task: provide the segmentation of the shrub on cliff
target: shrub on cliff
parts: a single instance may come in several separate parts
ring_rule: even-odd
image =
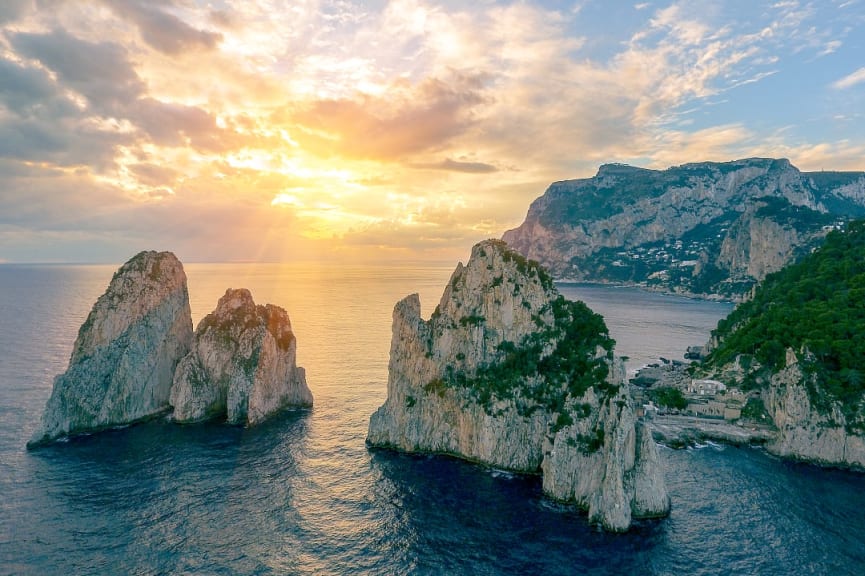
[[[847,411],[855,411],[865,389],[865,269],[865,220],[849,223],[845,231],[831,231],[822,247],[795,264],[767,277],[756,290],[752,299],[739,305],[727,318],[721,320],[713,334],[721,342],[706,360],[707,367],[718,367],[728,364],[741,354],[753,355],[765,371],[776,372],[785,366],[787,349],[793,349],[804,369],[815,376],[819,389],[812,387],[812,400],[819,406],[827,406],[830,400],[839,400]]]

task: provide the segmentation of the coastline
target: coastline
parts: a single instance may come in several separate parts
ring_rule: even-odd
[[[775,438],[775,433],[767,427],[756,425],[745,425],[733,424],[723,420],[680,415],[658,415],[644,419],[655,441],[671,448],[677,449],[695,445],[704,441],[709,440],[737,446],[744,446],[765,445]]]
[[[685,291],[672,291],[661,286],[652,286],[644,284],[636,283],[609,282],[601,280],[591,280],[572,278],[554,278],[554,282],[558,284],[585,285],[610,287],[633,288],[641,290],[646,292],[671,296],[677,296],[688,299],[715,302],[719,302],[736,304],[742,301],[743,297],[737,298],[733,298],[727,297],[717,294],[694,293]]]

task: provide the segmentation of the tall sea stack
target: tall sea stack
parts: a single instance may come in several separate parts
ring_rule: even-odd
[[[67,370],[56,378],[39,427],[28,444],[30,447],[62,437],[142,420],[166,410],[176,366],[189,350],[193,335],[186,276],[181,263],[172,253],[148,251],[134,256],[115,273],[105,293],[98,299],[78,333]]]
[[[476,245],[466,266],[458,265],[432,317],[426,321],[420,317],[420,302],[416,293],[399,302],[394,309],[387,401],[371,416],[367,441],[370,445],[407,451],[449,454],[519,472],[543,474],[543,490],[554,499],[573,502],[587,510],[591,520],[612,531],[626,531],[635,518],[665,516],[670,508],[658,452],[647,429],[635,418],[621,360],[613,356],[613,344],[602,318],[580,302],[568,302],[558,293],[549,275],[539,266],[510,250],[503,241],[489,240]]]
[[[306,382],[304,369],[296,366],[296,339],[286,310],[272,304],[256,305],[247,289],[229,289],[219,301],[216,310],[204,318],[197,328],[191,353],[182,360],[176,371],[170,401],[174,409],[173,419],[178,422],[192,422],[214,418],[227,420],[231,424],[254,425],[279,410],[289,406],[312,406],[313,398]]]

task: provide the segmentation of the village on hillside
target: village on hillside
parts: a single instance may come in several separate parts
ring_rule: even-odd
[[[734,386],[728,386],[719,380],[692,378],[685,363],[677,360],[669,360],[662,358],[659,363],[651,364],[641,369],[631,381],[633,394],[639,416],[651,418],[657,415],[682,415],[735,422],[743,420],[753,420],[756,424],[769,418],[761,418],[761,411],[752,409],[754,405],[762,406],[758,390],[746,392]]]

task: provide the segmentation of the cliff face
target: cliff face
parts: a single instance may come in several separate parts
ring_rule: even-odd
[[[782,456],[828,465],[865,467],[865,355],[865,314],[863,308],[865,277],[865,221],[850,221],[842,230],[830,232],[819,248],[764,279],[714,330],[702,364],[703,374],[727,382],[734,381],[741,389],[758,391],[768,414],[762,414],[759,404],[752,402],[748,414],[757,419],[771,418],[777,429],[777,438],[769,443],[769,449]]]
[[[79,331],[67,371],[56,378],[39,427],[28,445],[32,446],[64,436],[129,423],[149,417],[167,409],[175,367],[189,349],[193,336],[186,277],[181,264],[172,253],[142,252],[131,259],[116,272],[106,292],[99,298]]]
[[[594,178],[553,183],[531,206],[523,225],[504,234],[503,239],[524,256],[537,260],[559,278],[647,285],[674,292],[739,296],[767,274],[776,271],[800,253],[811,249],[837,221],[865,214],[865,173],[802,173],[785,160],[755,158],[725,163],[688,164],[663,171],[648,170],[621,165],[603,165]]]
[[[669,505],[656,447],[640,425],[636,425],[621,362],[613,359],[612,346],[602,320],[580,303],[569,303],[559,296],[548,274],[495,240],[476,245],[466,266],[458,265],[430,321],[421,319],[418,295],[407,296],[394,308],[387,402],[371,417],[367,441],[370,445],[413,451],[445,453],[515,471],[543,474],[545,491],[554,498],[575,502],[589,511],[590,518],[611,530],[627,530],[633,518],[660,516],[667,514]]]
[[[136,422],[174,408],[174,419],[182,423],[222,416],[232,423],[255,424],[285,406],[310,406],[313,400],[305,380],[305,371],[296,365],[296,340],[286,311],[274,305],[256,306],[248,290],[228,290],[213,313],[204,318],[193,335],[186,277],[181,264],[172,253],[142,252],[123,265],[115,274],[106,292],[98,299],[78,334],[67,371],[56,378],[40,424],[27,447],[32,447],[63,437]]]
[[[865,470],[865,436],[852,432],[839,402],[829,401],[826,406],[818,407],[811,402],[806,385],[820,386],[803,371],[791,350],[791,361],[784,369],[772,376],[769,387],[764,394],[765,405],[778,430],[777,437],[767,445],[767,449],[778,456],[825,465],[855,467]]]
[[[732,278],[749,278],[760,281],[770,273],[780,270],[790,261],[801,247],[808,246],[813,239],[823,237],[822,231],[818,233],[801,232],[791,225],[760,214],[760,208],[764,207],[764,203],[757,203],[748,208],[730,227],[723,240],[716,261],[717,265],[724,270],[728,270]]]
[[[173,418],[179,422],[191,422],[213,418],[224,418],[232,424],[255,424],[286,406],[312,406],[313,398],[306,383],[304,369],[296,366],[296,342],[287,313],[282,308],[272,305],[256,306],[249,291],[244,289],[229,289],[219,301],[216,310],[203,319],[196,330],[192,351],[180,363],[174,376],[170,402],[174,409]]]

